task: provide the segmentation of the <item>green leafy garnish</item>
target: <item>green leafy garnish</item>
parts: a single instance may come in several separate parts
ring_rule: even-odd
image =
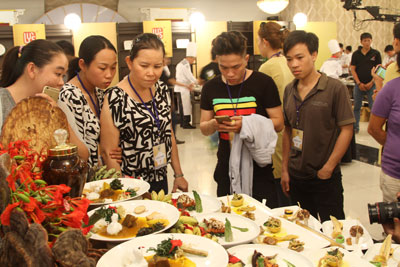
[[[158,244],[156,249],[154,248],[150,248],[146,251],[153,251],[155,252],[157,256],[163,257],[174,258],[175,254],[178,249],[182,244],[182,241],[180,240],[174,240],[170,238],[166,239],[168,240],[164,240],[159,244]]]
[[[263,257],[258,257],[257,262],[257,266],[264,266],[264,263],[265,261]]]
[[[130,188],[129,188],[125,191],[130,194],[128,195],[131,197],[135,197],[137,194],[135,190]]]
[[[369,262],[377,267],[382,267],[382,263],[381,262],[377,262],[371,261]]]
[[[287,267],[297,267],[295,265],[284,259],[283,260],[287,265]]]
[[[232,232],[231,225],[230,221],[226,218],[225,221],[225,241],[228,242],[232,242],[233,240],[233,236]]]
[[[195,209],[197,213],[201,213],[203,211],[201,198],[200,198],[199,194],[195,191],[193,189],[193,193],[195,200]]]
[[[96,210],[92,216],[90,216],[88,226],[93,225],[98,221],[103,218],[106,219],[104,220],[111,223],[111,218],[114,213],[117,213],[117,212],[115,207],[109,207],[107,208],[103,206],[100,209]],[[118,214],[118,220],[120,219],[120,215]]]
[[[121,180],[120,180],[116,178],[116,179],[113,180],[110,184],[111,189],[116,190],[122,189],[123,187],[122,182],[121,184]]]

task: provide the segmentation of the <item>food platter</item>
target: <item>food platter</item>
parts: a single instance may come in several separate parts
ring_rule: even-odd
[[[400,261],[400,245],[396,244],[391,244],[391,248],[393,249],[393,253],[391,257],[388,259],[387,263],[387,267],[397,267]],[[376,243],[371,246],[365,254],[364,257],[367,261],[372,261],[375,256],[379,254],[382,243]]]
[[[150,184],[140,179],[128,178],[118,178],[116,179],[120,180],[123,186],[122,190],[126,191],[126,190],[130,188],[133,189],[138,189],[135,196],[122,199],[106,203],[102,202],[91,202],[90,206],[98,206],[106,204],[113,204],[132,199],[137,198],[147,192],[150,188]],[[97,188],[99,188],[103,187],[103,184],[106,183],[110,184],[115,178],[111,178],[113,179],[107,179],[89,182],[85,184],[84,188],[84,192],[86,190],[92,191],[96,189]]]
[[[362,258],[356,254],[353,253],[341,248],[338,250],[344,254],[343,259],[342,266],[345,267],[372,267],[375,265],[373,265],[366,260]],[[331,247],[329,248],[320,249],[316,250],[308,251],[304,253],[307,258],[313,263],[313,266],[318,267],[318,263],[320,259],[326,255],[328,251],[332,251],[338,247]]]
[[[107,207],[111,206],[116,207],[122,206],[125,210],[125,214],[132,214],[135,216],[145,217],[153,213],[153,212],[157,212],[161,214],[168,220],[168,224],[166,225],[164,229],[152,233],[152,235],[158,233],[162,232],[173,226],[178,220],[180,214],[178,210],[173,206],[167,203],[162,202],[158,201],[144,200],[132,200],[110,205],[106,205],[103,207]],[[129,240],[136,237],[135,236],[120,238],[116,238],[110,237],[96,233],[94,233],[89,237],[94,240],[116,242],[120,242]],[[145,211],[139,215],[134,214],[134,209],[140,206],[145,206]],[[102,207],[100,207],[95,209],[88,212],[89,217]]]
[[[271,256],[277,254],[276,258],[278,266],[288,266],[286,262],[289,262],[296,266],[309,267],[314,266],[311,261],[307,259],[304,255],[297,253],[291,250],[275,246],[264,245],[258,244],[244,244],[246,245],[241,245],[233,247],[228,249],[228,251],[231,255],[235,256],[245,263],[245,267],[250,267],[252,266],[251,262],[251,258],[255,250],[261,253],[265,256]]]
[[[225,249],[219,244],[209,239],[203,237],[183,234],[167,234],[163,233],[155,235],[139,237],[119,245],[113,248],[101,257],[97,264],[97,267],[107,267],[111,266],[116,267],[133,266],[135,265],[129,265],[131,258],[132,251],[140,247],[144,256],[152,255],[155,252],[146,252],[151,247],[155,247],[162,241],[169,238],[178,239],[184,243],[190,245],[194,248],[204,250],[208,252],[208,257],[202,257],[188,254],[187,257],[197,265],[195,266],[227,266],[228,262],[228,255]]]
[[[351,237],[352,240],[352,245],[348,245],[345,241],[344,243],[345,249],[350,250],[354,250],[358,248],[358,246],[361,250],[365,250],[369,248],[373,245],[373,241],[370,235],[366,229],[360,222],[360,221],[353,219],[349,219],[345,220],[339,220],[343,225],[342,235],[344,236],[344,240]],[[355,225],[362,226],[364,234],[359,238],[359,240],[358,244],[355,244],[355,237],[350,236],[349,229]],[[333,231],[333,224],[331,220],[327,221],[325,221],[322,225],[322,229],[324,234],[330,237]]]
[[[201,194],[199,194],[201,200],[203,211],[201,214],[213,213],[214,212],[219,212],[221,208],[221,202],[215,197],[210,196]],[[190,198],[194,199],[194,195],[193,192],[181,192],[177,193],[173,193],[172,195],[172,199],[177,199],[179,196],[184,194],[189,196]],[[190,215],[194,216],[198,214],[194,209],[193,211],[189,211]]]
[[[283,217],[285,210],[288,209],[292,210],[294,215],[300,208],[299,207],[294,205],[293,206],[289,206],[285,207],[275,208],[271,210],[274,215],[279,217]],[[322,225],[314,216],[310,215],[310,217],[308,221],[308,226],[314,229],[314,230],[321,231]],[[305,222],[301,221],[299,221],[303,223]]]
[[[205,214],[193,216],[201,223],[204,219],[210,220],[209,219],[213,218],[220,221],[224,223],[226,218],[230,221],[232,226],[243,228],[247,228],[249,230],[246,232],[242,232],[239,230],[232,227],[233,241],[231,242],[226,242],[223,237],[218,237],[218,241],[222,246],[226,247],[230,247],[242,244],[251,242],[253,239],[257,237],[260,231],[259,226],[254,222],[249,219],[243,217],[235,214],[219,213],[208,213],[210,214]]]

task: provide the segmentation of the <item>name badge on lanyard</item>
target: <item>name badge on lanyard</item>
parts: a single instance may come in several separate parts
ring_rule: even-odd
[[[304,134],[303,130],[300,130],[299,127],[300,113],[300,109],[304,103],[306,101],[303,101],[298,107],[296,98],[293,94],[295,104],[296,106],[296,123],[295,127],[292,128],[292,135],[291,146],[294,150],[301,151],[302,151],[303,141],[303,134]]]
[[[156,170],[165,167],[167,164],[166,147],[165,143],[161,143],[161,144],[153,146],[153,155],[154,165]]]

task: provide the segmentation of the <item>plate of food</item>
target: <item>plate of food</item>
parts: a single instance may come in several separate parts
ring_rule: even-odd
[[[150,188],[150,184],[140,179],[128,178],[115,178],[111,179],[107,179],[90,182],[86,183],[83,190],[82,196],[87,198],[91,201],[91,205],[101,205],[113,203],[117,203],[123,201],[129,200],[140,196],[147,192]]]
[[[221,202],[217,198],[207,195],[199,194],[195,191],[191,192],[181,192],[172,194],[172,201],[173,205],[179,209],[183,209],[191,215],[195,215],[200,213],[204,214],[208,213],[219,212],[221,208]]]
[[[257,200],[245,194],[235,194],[230,196],[222,197],[217,198],[222,202],[221,211],[223,213],[230,213],[240,215],[244,217],[248,218],[256,222],[257,225],[261,226],[265,219],[273,214],[270,208],[266,206]]]
[[[321,231],[322,225],[315,217],[310,214],[308,210],[304,209],[302,209],[298,206],[286,206],[288,207],[283,207],[272,209],[272,213],[276,216],[281,217],[290,221],[294,222],[299,221],[304,224],[314,229],[314,230]]]
[[[253,241],[256,243],[271,245],[276,245],[283,248],[288,248],[297,252],[301,252],[305,249],[315,249],[327,247],[331,243],[327,240],[326,240],[322,233],[318,234],[308,230],[294,223],[284,219],[273,216],[269,216],[262,225],[264,232]]]
[[[366,260],[353,253],[341,248],[337,247],[329,247],[329,248],[314,250],[305,252],[305,256],[312,262],[314,267],[329,267],[333,266],[342,267],[373,267],[373,265]]]
[[[228,252],[230,255],[240,259],[240,263],[234,266],[237,267],[268,266],[294,266],[309,267],[313,267],[313,263],[301,254],[295,252],[284,248],[273,246],[257,244],[246,244],[229,248]]]
[[[144,200],[133,200],[119,203],[115,205],[105,205],[88,212],[89,218],[89,224],[94,224],[94,226],[91,230],[92,235],[89,237],[94,240],[119,242],[129,240],[138,236],[148,235],[162,232],[173,226],[178,221],[180,213],[175,207],[167,203],[158,201]]]
[[[195,216],[200,226],[204,226],[208,232],[214,235],[218,236],[217,240],[222,246],[226,247],[230,247],[241,244],[250,242],[259,235],[260,230],[258,225],[251,220],[241,216],[235,214],[219,213],[210,213],[208,214],[200,214]]]
[[[373,245],[373,241],[370,235],[365,228],[361,225],[360,221],[353,219],[342,220],[338,220],[333,216],[331,216],[331,220],[325,221],[322,225],[322,229],[324,234],[332,238],[338,243],[343,244],[347,250],[354,250],[358,248],[362,250],[366,250]]]
[[[392,244],[392,236],[388,235],[383,243],[377,243],[373,244],[373,246],[369,248],[364,257],[367,261],[377,263],[378,267],[380,262],[382,266],[393,267],[397,267],[400,261],[400,245],[396,244]]]
[[[140,267],[155,266],[156,262],[160,266],[183,266],[188,267],[227,266],[228,262],[228,255],[225,249],[219,244],[213,241],[203,237],[180,234],[167,234],[164,233],[155,235],[139,237],[119,245],[113,248],[101,257],[97,264],[97,267]],[[148,263],[151,262],[152,266]]]

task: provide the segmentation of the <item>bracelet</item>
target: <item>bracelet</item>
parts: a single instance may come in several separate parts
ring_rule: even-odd
[[[174,178],[177,178],[184,177],[184,176],[183,172],[182,174],[174,174]]]

